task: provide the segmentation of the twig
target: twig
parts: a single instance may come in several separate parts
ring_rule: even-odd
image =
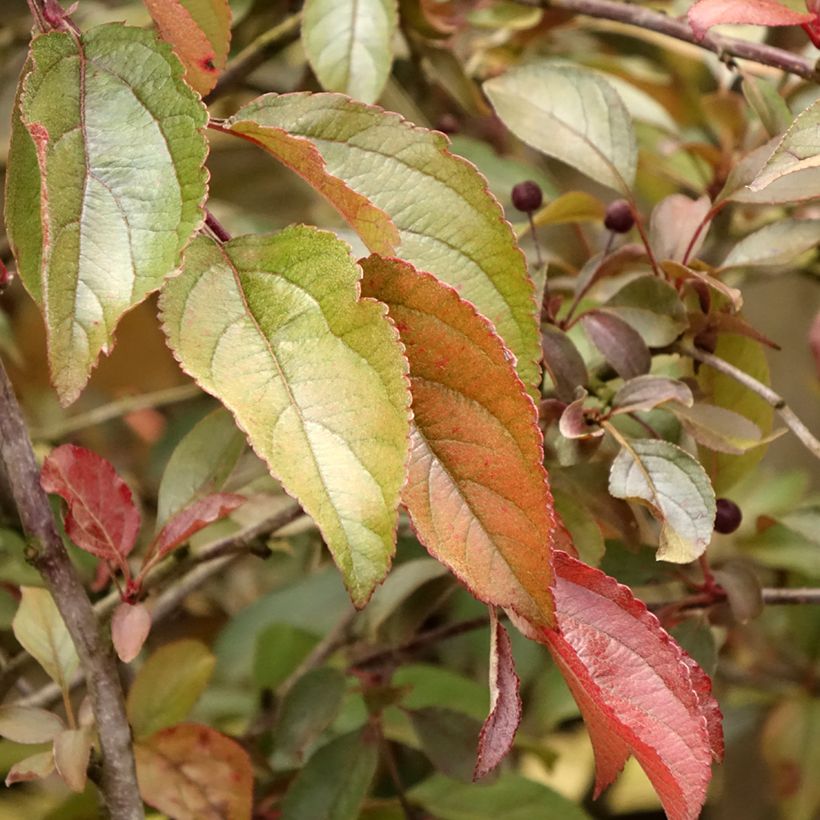
[[[713,53],[724,60],[728,57],[748,60],[773,67],[808,80],[817,81],[820,77],[816,62],[776,47],[735,38],[709,33],[699,41],[687,21],[674,18],[637,4],[620,2],[612,0],[515,0],[518,4],[543,8],[556,8],[592,17],[612,20],[659,33],[691,44]]]
[[[74,432],[106,422],[140,410],[163,406],[184,401],[204,395],[199,387],[193,383],[144,394],[125,397],[45,427],[32,429],[32,438],[50,440],[59,439]]]
[[[791,409],[787,404],[784,398],[767,386],[737,367],[715,355],[687,345],[680,343],[673,347],[677,352],[690,357],[719,371],[729,376],[759,396],[775,409],[784,422],[815,457],[820,458],[820,442]]]
[[[39,482],[39,471],[19,405],[5,370],[0,361],[0,453],[10,481],[24,531],[32,541],[32,562],[43,577],[75,644],[87,681],[103,756],[102,789],[105,801],[112,816],[129,820],[145,817],[137,783],[131,737],[117,667],[110,644],[104,641],[93,609],[56,529],[48,499]]]

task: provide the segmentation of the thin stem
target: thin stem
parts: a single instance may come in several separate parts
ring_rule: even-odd
[[[48,499],[39,482],[39,471],[20,408],[5,370],[0,361],[0,454],[10,481],[23,528],[35,547],[32,563],[43,577],[74,642],[85,675],[99,735],[103,758],[102,789],[105,801],[112,816],[129,820],[145,817],[137,784],[131,736],[116,664],[110,643],[104,641],[93,609],[56,529]]]
[[[762,398],[773,407],[784,422],[815,457],[820,458],[820,442],[808,428],[791,409],[787,404],[784,398],[767,386],[737,367],[715,355],[679,342],[674,348],[677,352],[690,357],[734,379]]]
[[[809,80],[817,81],[820,77],[816,62],[809,59],[769,45],[708,33],[703,39],[698,39],[687,21],[677,19],[637,4],[604,0],[515,0],[518,4],[543,8],[556,8],[601,19],[608,19],[665,35],[686,42],[713,53],[722,59],[740,58],[767,65]]]
[[[637,230],[647,253],[652,268],[656,276],[662,277],[663,275],[644,228],[642,217],[635,206],[631,201],[630,206]]]
[[[203,395],[201,390],[196,384],[187,384],[142,395],[125,397],[45,427],[33,429],[31,435],[36,440],[56,440],[83,429],[101,424],[143,409],[153,408],[181,402]]]
[[[703,218],[695,231],[688,244],[682,259],[682,264],[687,265],[696,243],[701,234],[706,227],[723,208],[728,203],[728,199],[714,205]]]

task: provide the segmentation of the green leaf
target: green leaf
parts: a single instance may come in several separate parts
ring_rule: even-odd
[[[493,323],[507,346],[516,355],[518,372],[534,397],[540,374],[540,353],[536,307],[523,256],[497,202],[488,194],[486,183],[471,164],[449,152],[447,138],[440,133],[414,126],[398,116],[336,95],[269,94],[241,109],[226,125],[241,134],[244,128],[284,129],[293,137],[302,136],[318,149],[326,165],[326,173],[339,179],[389,217],[399,240],[393,241],[381,230],[365,234],[362,224],[351,219],[349,205],[341,204],[333,188],[316,187],[340,209],[372,251],[387,255],[396,255],[453,286]],[[363,224],[374,224],[372,213]]]
[[[46,589],[27,587],[21,587],[21,601],[12,624],[14,634],[20,644],[43,668],[50,677],[65,691],[78,667],[79,661],[72,639],[52,597]]]
[[[318,639],[315,633],[285,624],[271,624],[257,638],[253,664],[254,681],[259,688],[268,688],[274,690],[294,671],[316,645]]]
[[[53,741],[56,736],[65,729],[65,725],[60,717],[53,713],[41,708],[20,706],[13,704],[0,706],[0,735],[8,740],[23,744],[36,744]]]
[[[504,773],[492,784],[464,784],[438,774],[434,775],[412,789],[408,795],[413,802],[418,804],[439,820],[532,820],[536,818],[560,818],[564,820],[589,820],[589,816],[577,805],[546,786],[513,773]]]
[[[394,549],[399,493],[403,482],[409,430],[406,366],[398,340],[382,306],[371,300],[358,301],[360,270],[350,257],[348,247],[331,234],[305,227],[292,227],[275,236],[241,237],[222,246],[204,236],[195,240],[186,252],[182,274],[167,284],[160,301],[166,335],[183,368],[230,410],[274,475],[316,521],[341,571],[354,603],[362,607],[388,570]]]
[[[378,744],[368,726],[361,730],[344,735],[330,742],[315,753],[293,781],[281,806],[282,820],[356,820],[362,801],[366,795],[378,763]]]
[[[769,136],[774,137],[783,133],[790,126],[792,119],[792,115],[785,101],[773,84],[768,81],[750,74],[743,74],[742,91],[747,101],[758,116]]]
[[[708,449],[724,453],[741,454],[761,445],[765,442],[758,427],[752,422],[740,414],[722,407],[704,403],[698,403],[686,407],[673,402],[667,407],[683,422],[684,426],[697,442]]]
[[[740,240],[732,249],[721,264],[719,268],[762,267],[785,265],[804,252],[816,247],[820,239],[820,219],[779,219],[778,221],[764,227]]]
[[[597,566],[605,553],[605,544],[601,530],[594,516],[586,505],[575,495],[553,487],[552,491],[556,510],[572,537],[572,542],[578,551],[579,556],[584,562],[593,566]]]
[[[675,563],[689,563],[703,553],[711,539],[715,514],[715,496],[706,473],[697,461],[684,450],[666,441],[646,439],[633,439],[625,443],[611,466],[609,484],[610,493],[617,498],[644,500],[661,525],[660,539],[657,558]]]
[[[471,783],[476,765],[476,750],[478,746],[481,723],[460,712],[438,707],[430,707],[408,712],[410,719],[423,751],[433,764],[436,770],[463,782]]]
[[[598,182],[624,194],[629,194],[635,178],[637,163],[637,146],[629,114],[615,89],[596,72],[564,64],[543,61],[509,70],[504,74],[485,83],[484,88],[499,117],[514,134],[531,146],[570,165]]]
[[[19,124],[15,124],[9,165],[13,170],[6,207],[10,238],[25,285],[42,310],[48,333],[49,362],[53,381],[63,404],[69,404],[79,395],[100,354],[112,349],[115,328],[121,316],[159,286],[178,264],[180,252],[202,220],[202,206],[206,192],[206,144],[202,133],[207,117],[200,99],[182,80],[182,68],[169,47],[147,31],[115,24],[91,29],[79,39],[68,33],[53,32],[35,37],[18,98]]]
[[[685,383],[678,380],[660,376],[644,375],[628,380],[616,393],[612,400],[613,414],[622,413],[630,413],[640,411],[648,411],[664,403],[672,401],[678,402],[684,408],[691,407],[694,401],[691,390]]]
[[[392,63],[392,41],[398,26],[397,0],[306,0],[303,13],[302,40],[308,60],[323,88],[344,93],[367,103],[373,103],[378,99],[389,75]]]
[[[633,279],[619,290],[605,303],[604,310],[618,316],[639,332],[648,346],[659,347],[671,344],[688,326],[685,308],[675,288],[657,276],[645,275]]]
[[[407,709],[421,709],[429,707],[445,708],[461,712],[473,718],[479,723],[487,716],[489,696],[487,687],[448,669],[424,664],[410,664],[399,667],[392,680],[394,685],[410,689],[402,702]]]
[[[533,221],[537,226],[550,225],[557,225],[585,221],[601,222],[605,215],[605,208],[599,199],[583,191],[569,191],[553,200],[533,215]],[[522,234],[527,232],[531,229],[527,222]]]
[[[220,407],[203,418],[180,440],[173,452],[163,473],[158,493],[157,523],[159,528],[176,513],[199,498],[221,490],[245,448],[245,437],[237,427],[229,412]]]
[[[194,640],[180,640],[167,643],[154,652],[140,669],[128,693],[127,704],[128,719],[137,738],[145,737],[157,731],[185,720],[209,682],[216,661],[215,657],[202,642]]]

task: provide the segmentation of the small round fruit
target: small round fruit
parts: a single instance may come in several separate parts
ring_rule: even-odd
[[[528,180],[518,183],[513,187],[511,196],[514,207],[518,210],[525,213],[531,213],[537,210],[541,205],[543,201],[543,195],[541,187],[534,181]]]
[[[607,229],[616,233],[627,233],[634,226],[634,219],[630,205],[625,199],[620,199],[612,202],[607,208],[604,220],[604,224]]]
[[[714,526],[715,531],[722,534],[729,534],[737,530],[741,523],[742,519],[742,513],[737,504],[730,500],[725,498],[719,498],[716,502],[716,516]]]

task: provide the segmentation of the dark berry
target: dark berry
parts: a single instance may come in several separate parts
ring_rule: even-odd
[[[513,187],[511,196],[514,207],[518,210],[525,213],[531,213],[539,208],[543,201],[543,194],[539,185],[535,181],[528,180],[518,183]]]
[[[604,220],[605,227],[609,230],[618,233],[626,233],[634,226],[634,219],[630,205],[625,199],[620,199],[612,202],[607,208]]]
[[[742,519],[742,514],[740,509],[737,504],[730,500],[725,498],[719,498],[716,502],[716,516],[714,526],[715,531],[722,534],[729,534],[737,530],[741,523]]]

